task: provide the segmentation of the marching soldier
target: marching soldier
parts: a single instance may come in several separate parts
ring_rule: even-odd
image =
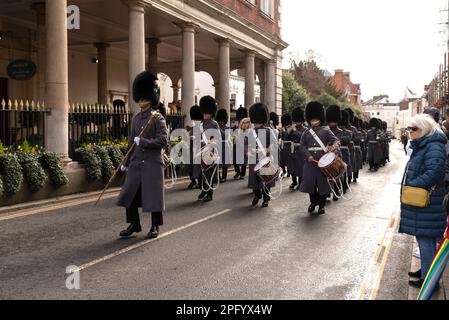
[[[150,72],[146,71],[139,74],[133,82],[133,100],[139,104],[141,111],[133,118],[129,146],[134,142],[136,146],[132,154],[121,169],[127,173],[124,185],[118,198],[117,205],[126,208],[126,215],[129,225],[127,229],[120,232],[120,236],[127,237],[142,231],[138,209],[142,206],[143,212],[152,212],[152,225],[147,237],[156,238],[159,233],[159,226],[163,225],[163,212],[165,208],[164,175],[164,164],[161,151],[168,146],[168,136],[166,124],[164,117],[158,113],[152,113],[158,108],[160,91],[157,82],[157,77]],[[146,130],[140,134],[147,124],[150,123]]]
[[[221,172],[220,183],[224,183],[227,181],[227,177],[230,159],[231,153],[231,149],[230,128],[227,124],[229,117],[227,112],[225,109],[221,109],[217,112],[216,121],[218,122],[220,129],[222,141],[221,154],[220,153],[221,162],[220,166],[222,171]]]
[[[341,123],[341,111],[340,107],[336,105],[331,105],[333,106],[328,107],[326,111],[326,120],[329,128],[332,132],[337,138],[340,142],[346,138],[348,133],[338,127],[338,124]],[[349,152],[345,152],[345,157],[343,157],[342,151],[339,146],[337,153],[344,162],[349,161]],[[333,201],[339,201],[338,197],[333,193]],[[338,191],[338,186],[333,185],[334,190]],[[343,181],[341,181],[341,185],[344,185],[346,183]],[[340,193],[344,190],[340,190],[339,189]],[[348,143],[346,140],[346,146]]]
[[[348,130],[349,122],[349,114],[346,109],[341,112],[341,121],[339,125],[342,132],[340,140],[340,148],[342,155],[342,159],[347,165],[347,170],[343,178],[343,193],[345,194],[349,187],[350,181],[352,181],[353,171],[352,163],[353,165],[352,156],[350,150],[350,145],[353,138],[352,131]]]
[[[253,208],[256,206],[263,197],[262,209],[268,206],[271,199],[270,194],[270,190],[276,185],[274,184],[266,185],[261,178],[255,171],[256,164],[263,159],[271,156],[271,139],[275,139],[274,134],[269,126],[267,126],[269,116],[267,107],[259,102],[250,107],[249,113],[251,122],[254,126],[253,132],[254,132],[261,145],[265,150],[261,149],[259,143],[255,143],[255,146],[251,145],[251,150],[249,150],[249,173],[248,188],[253,189],[254,197],[252,203]],[[265,134],[265,142],[261,137]]]
[[[362,124],[362,131],[361,129],[362,137],[362,154],[363,164],[366,164],[367,160],[367,130],[369,129],[369,125],[367,122],[363,121]]]
[[[221,141],[221,135],[216,137],[215,136],[207,137],[208,141],[205,141],[205,134],[207,130],[216,130],[219,134],[220,128],[218,124],[214,119],[217,112],[217,105],[215,99],[210,96],[203,96],[200,101],[200,108],[203,118],[200,129],[202,145],[207,147],[205,148],[211,148],[216,150],[214,143],[217,143]],[[202,173],[202,190],[198,198],[199,201],[209,202],[213,200],[214,185],[218,182],[219,171],[215,164],[205,168],[201,167]]]
[[[354,117],[354,122],[351,128],[353,133],[354,151],[354,169],[353,182],[357,184],[357,180],[359,177],[359,173],[363,168],[363,164],[362,143],[362,134],[359,130],[360,122],[361,120],[356,117]]]
[[[367,159],[369,163],[369,170],[372,171],[377,172],[379,168],[379,164],[382,159],[382,152],[380,143],[379,138],[379,130],[378,132],[379,124],[378,119],[372,118],[369,123],[370,130],[367,133],[367,138],[368,148]]]
[[[233,128],[234,131],[233,158],[235,173],[234,179],[236,180],[238,179],[242,180],[245,179],[248,160],[248,155],[247,157],[248,149],[248,143],[247,138],[243,135],[241,135],[240,124],[242,121],[248,117],[248,110],[241,106],[236,112],[236,124]],[[238,154],[237,145],[243,145],[243,156]]]
[[[317,163],[324,154],[329,151],[336,152],[338,145],[338,139],[331,131],[323,126],[325,122],[325,113],[323,105],[315,101],[309,103],[306,108],[306,120],[311,128],[303,134],[300,143],[303,154],[306,160],[304,167],[303,177],[300,189],[300,192],[309,193],[310,197],[310,205],[307,212],[311,213],[315,211],[317,205],[319,208],[318,214],[325,214],[325,207],[327,195],[331,194],[331,190],[327,178],[323,172],[318,168]]]
[[[290,134],[293,129],[292,124],[293,126],[291,115],[289,114],[284,114],[281,118],[281,122],[282,126],[281,130],[280,155],[280,166],[284,172],[284,176],[287,175],[288,163],[290,157],[291,151],[291,147]],[[294,181],[293,182],[289,189],[295,189]],[[289,171],[288,175],[290,175]]]
[[[302,136],[307,129],[304,126],[305,119],[304,118],[304,112],[302,108],[298,107],[293,110],[291,118],[294,124],[293,129],[287,139],[291,142],[290,145],[290,154],[288,164],[288,170],[291,175],[293,184],[290,187],[291,190],[299,190],[301,183],[303,175],[304,165],[304,160],[300,146],[300,143]]]
[[[194,137],[193,133],[198,130],[195,128],[199,128],[202,120],[201,108],[197,105],[191,107],[190,112],[190,116],[193,123],[193,127],[191,128],[190,141],[190,155],[189,174],[191,182],[188,187],[188,189],[192,189],[201,188],[202,182],[201,164],[195,164],[193,159],[194,155],[200,150],[194,150],[194,145],[193,141]]]

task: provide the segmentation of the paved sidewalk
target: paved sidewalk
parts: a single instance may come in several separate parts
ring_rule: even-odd
[[[445,272],[440,282],[440,289],[434,293],[431,300],[449,300],[449,268],[446,268]],[[408,300],[416,300],[419,293],[419,290],[410,286],[409,287],[409,295]],[[420,260],[412,255],[412,261],[410,271],[417,271],[420,267]],[[415,239],[414,243],[413,250],[418,247]]]

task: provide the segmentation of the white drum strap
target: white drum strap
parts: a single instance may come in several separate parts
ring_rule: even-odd
[[[266,155],[266,150],[263,146],[256,133],[254,129],[251,129],[252,132],[258,146],[258,147],[263,154],[265,157]]]
[[[325,152],[327,152],[328,151],[326,147],[322,141],[314,131],[313,129],[309,129],[309,131],[313,137],[323,150]]]

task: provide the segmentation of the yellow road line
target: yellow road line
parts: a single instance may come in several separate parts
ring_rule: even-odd
[[[72,269],[72,272],[81,271],[93,266],[111,259],[118,256],[136,249],[169,236],[202,223],[220,216],[232,211],[230,209],[226,209],[211,215],[202,219],[198,220],[183,226],[172,230],[162,234],[156,239],[149,239],[138,243],[117,251],[113,253],[87,263],[80,266],[78,268]]]

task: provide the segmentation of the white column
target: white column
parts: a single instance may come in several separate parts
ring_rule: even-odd
[[[246,50],[245,69],[245,107],[248,108],[252,105],[254,104],[255,98],[254,89],[255,91],[255,52],[253,51],[248,50],[247,52]]]
[[[45,3],[43,2],[32,3],[32,9],[36,11],[37,33],[36,32],[37,42],[37,68],[36,72],[37,88],[37,92],[36,96],[38,101],[42,103],[45,98],[45,81],[46,59],[46,55],[45,48],[46,44],[45,9]]]
[[[219,107],[225,109],[230,115],[230,43],[228,39],[218,39],[219,47],[219,72],[218,91],[217,100]]]
[[[108,104],[108,88],[107,65],[107,49],[110,45],[106,43],[95,43],[94,45],[97,49],[98,64],[97,67],[97,99],[98,103],[103,104]]]
[[[130,97],[129,102],[129,110],[135,115],[138,111],[138,104],[134,102],[132,95],[132,88],[134,79],[137,75],[145,70],[145,22],[144,18],[145,12],[145,7],[148,5],[143,1],[139,1],[123,1],[128,6],[129,10],[129,93]]]
[[[45,124],[45,147],[50,151],[57,153],[62,157],[68,159],[68,112],[69,108],[68,95],[68,53],[67,30],[67,0],[46,0],[46,47],[52,50],[46,50],[46,62],[45,89],[45,104],[46,108],[52,110],[47,114]]]
[[[185,124],[190,126],[191,122],[189,110],[195,103],[195,29],[194,25],[190,24],[182,24],[183,32],[182,45],[183,49],[182,56],[182,111],[185,116],[186,114]]]
[[[276,65],[275,61],[270,61],[266,62],[266,83],[265,98],[265,102],[270,112],[276,112],[276,96],[275,98],[276,90]]]

